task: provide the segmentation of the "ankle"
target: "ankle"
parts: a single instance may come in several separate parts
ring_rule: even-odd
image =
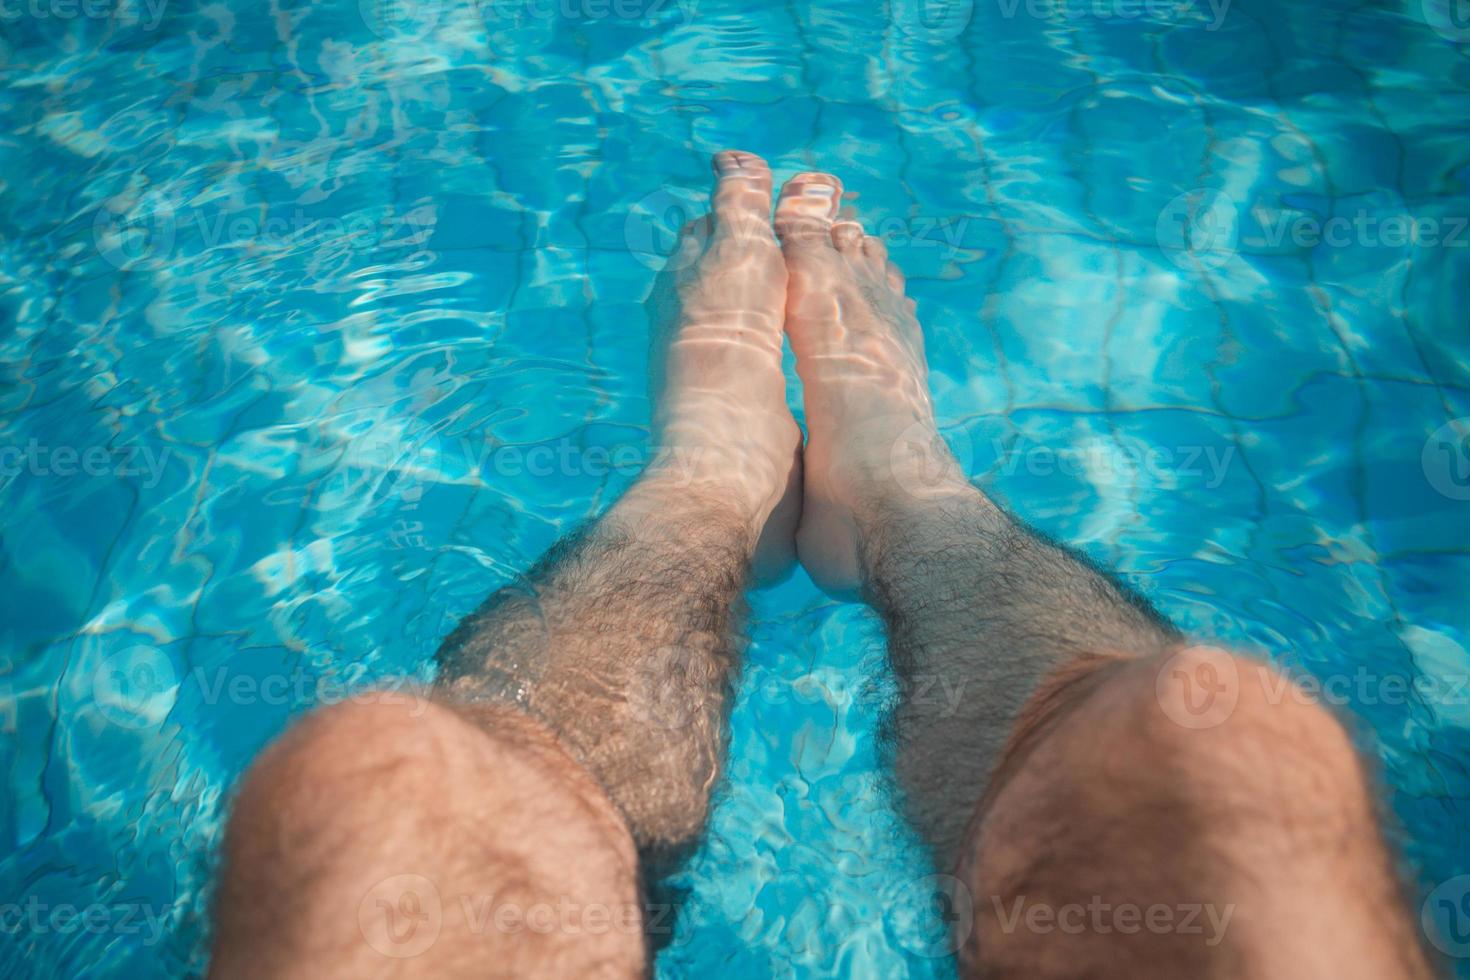
[[[1011,522],[1004,512],[978,489],[966,483],[945,486],[944,491],[920,497],[889,486],[869,486],[851,508],[851,517],[858,544],[857,557],[861,580],[867,590],[886,591],[882,584],[887,580],[912,574],[912,567],[945,555],[953,560],[956,548],[973,548],[975,563],[980,563],[988,548],[997,541]]]
[[[921,481],[911,477],[897,478],[890,474],[851,483],[849,504],[857,530],[865,539],[877,535],[907,534],[958,518],[984,525],[998,524],[1004,520],[1003,512],[982,492],[963,478],[957,469],[953,472],[943,473],[935,472],[932,478]]]
[[[680,528],[698,528],[700,537],[708,543],[713,539],[748,556],[753,556],[765,516],[750,497],[728,481],[704,478],[685,472],[653,466],[645,472],[614,506],[608,517],[622,524],[677,535]]]
[[[935,427],[931,417],[908,421],[883,416],[847,426],[842,432],[814,431],[807,457],[821,461],[824,490],[838,502],[855,507],[864,502],[861,498],[891,499],[899,504],[906,500],[922,502],[965,495],[972,491],[964,470]]]

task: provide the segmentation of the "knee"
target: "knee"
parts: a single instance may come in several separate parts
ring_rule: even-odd
[[[1341,801],[1366,801],[1369,778],[1349,733],[1334,712],[1281,671],[1263,662],[1209,648],[1193,647],[1156,659],[1124,663],[1105,675],[1063,726],[1063,770],[1092,783],[1103,797],[1124,801],[1209,800],[1222,821],[1228,813],[1244,819],[1268,810],[1318,816],[1335,825],[1340,819],[1368,819],[1361,806],[1344,807]],[[1316,814],[1324,806],[1331,814]]]
[[[223,878],[218,895],[220,949],[258,941],[259,935],[287,936],[275,950],[301,950],[345,963],[354,949],[370,957],[382,952],[361,916],[379,887],[409,878],[425,879],[444,899],[444,913],[430,928],[444,931],[433,952],[439,963],[453,963],[458,951],[502,963],[509,976],[527,973],[538,963],[580,963],[600,957],[621,964],[642,960],[641,933],[607,930],[603,938],[572,930],[539,931],[529,918],[518,920],[512,936],[484,932],[450,896],[475,899],[476,910],[506,907],[531,911],[570,899],[630,916],[637,907],[636,857],[631,840],[612,807],[545,729],[515,708],[454,706],[385,691],[381,696],[325,708],[308,715],[262,753],[241,784],[226,832]],[[418,971],[458,976],[457,968],[428,966]]]
[[[1307,690],[1270,665],[1217,650],[1190,647],[1155,659],[1112,659],[1052,680],[1041,692],[1054,707],[1049,725],[1030,742],[1029,756],[981,813],[959,874],[966,888],[992,905],[984,912],[977,900],[973,931],[962,937],[961,963],[973,972],[999,976],[1087,970],[1077,964],[1095,961],[1121,976],[1168,968],[1172,976],[1241,971],[1232,956],[1255,949],[1287,950],[1300,938],[1292,932],[1326,920],[1303,916],[1283,930],[1280,910],[1296,911],[1325,881],[1352,895],[1393,896],[1394,888],[1364,767],[1343,724]],[[1203,900],[1202,907],[1241,912],[1230,946],[1218,948],[1195,933],[1150,934],[1131,944],[1089,929],[1043,943],[1006,925],[1003,910],[1039,903],[1054,910],[1094,901],[1179,908]]]
[[[416,695],[385,691],[379,696],[338,704],[311,712],[264,750],[244,776],[233,808],[236,826],[266,826],[312,810],[317,815],[334,812],[345,798],[360,799],[368,796],[412,794],[414,782],[433,778],[421,761],[447,753],[457,754],[473,749],[473,727],[449,709]]]
[[[318,750],[337,751],[353,745],[382,752],[395,750],[417,733],[447,727],[457,727],[459,720],[446,708],[426,698],[408,693],[386,691],[313,710],[294,724],[268,752],[281,754],[302,753],[316,754]]]
[[[1211,648],[1191,647],[1157,659],[1097,658],[1062,672],[1043,685],[1022,717],[1031,723],[1019,728],[983,806],[993,803],[1019,779],[1029,792],[1059,780],[1072,786],[1067,792],[1089,794],[1088,806],[1110,801],[1131,805],[1147,799],[1166,800],[1180,795],[1221,801],[1244,801],[1267,785],[1283,793],[1300,792],[1300,807],[1332,790],[1335,794],[1366,787],[1367,777],[1349,734],[1335,715],[1289,677],[1265,663]]]
[[[557,822],[587,836],[621,842],[627,833],[618,814],[590,774],[577,764],[542,726],[515,708],[454,706],[402,692],[383,692],[372,697],[327,707],[307,715],[261,754],[242,782],[232,808],[229,846],[252,846],[286,835],[325,840],[363,832],[379,836],[419,833],[424,823],[475,826],[489,820],[527,834],[537,821]]]

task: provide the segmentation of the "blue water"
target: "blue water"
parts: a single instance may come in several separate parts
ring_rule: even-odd
[[[1115,567],[1191,632],[1267,655],[1327,687],[1380,761],[1386,805],[1401,824],[1416,914],[1432,888],[1459,900],[1470,890],[1470,672],[1470,317],[1470,28],[1439,0],[1378,4],[1236,0],[1218,15],[1206,4],[1055,4],[1024,0],[759,5],[665,0],[125,3],[17,0],[0,11],[0,749],[0,898],[0,974],[172,977],[204,968],[211,867],[231,786],[256,752],[302,710],[389,678],[427,678],[435,645],[460,617],[627,486],[647,444],[645,293],[672,230],[702,205],[710,151],[732,145],[765,154],[781,178],[818,166],[842,175],[864,220],[885,236],[919,303],[945,434],[977,480],[1031,522]],[[660,976],[947,975],[953,968],[925,910],[924,858],[897,816],[875,754],[875,731],[892,688],[873,616],[825,598],[801,575],[752,599],[752,644],[732,721],[731,759],[707,844],[680,879],[688,889],[675,941],[658,959]],[[94,928],[45,916],[65,904],[94,912]]]

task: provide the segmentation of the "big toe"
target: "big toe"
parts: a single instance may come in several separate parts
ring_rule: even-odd
[[[797,175],[783,185],[776,210],[775,227],[788,254],[813,249],[831,250],[832,246],[831,229],[838,212],[843,188],[840,180],[830,173],[806,172]]]
[[[712,165],[716,178],[712,199],[712,209],[717,223],[726,231],[748,234],[757,234],[769,238],[773,181],[769,166],[761,157],[744,151],[728,150],[714,154]]]

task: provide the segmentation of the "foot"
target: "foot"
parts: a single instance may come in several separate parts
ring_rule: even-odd
[[[751,528],[757,579],[770,579],[791,565],[795,557],[793,538],[800,504],[801,435],[787,405],[782,353],[787,278],[786,265],[771,226],[772,176],[765,161],[751,153],[727,150],[714,156],[715,183],[710,214],[688,224],[655,289],[654,429],[658,455],[644,483],[656,512],[658,492],[706,491],[729,504]]]
[[[796,541],[801,562],[820,586],[840,595],[855,593],[862,581],[859,540],[865,522],[889,506],[906,506],[966,491],[966,477],[938,434],[928,384],[922,334],[901,273],[888,259],[885,245],[852,221],[836,221],[843,186],[834,175],[804,172],[783,186],[775,217],[788,268],[786,321],[804,391],[808,440],[804,456],[804,500]]]

